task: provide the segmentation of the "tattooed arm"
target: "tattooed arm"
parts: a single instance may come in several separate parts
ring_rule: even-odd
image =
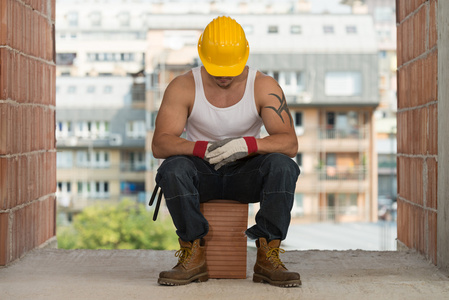
[[[279,85],[274,79],[259,72],[256,78],[255,85],[255,97],[257,106],[265,127],[270,136],[257,140],[258,152],[262,154],[269,153],[282,153],[291,157],[297,155],[298,146],[297,137],[294,129],[293,120],[287,105],[284,93]]]

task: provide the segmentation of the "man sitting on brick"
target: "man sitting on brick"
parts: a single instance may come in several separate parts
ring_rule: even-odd
[[[257,261],[254,267],[253,282],[266,282],[281,287],[297,286],[301,284],[299,273],[289,271],[279,258],[280,242],[286,237],[291,218],[290,213],[293,203],[296,184],[300,171],[296,163],[290,157],[296,156],[298,145],[292,119],[282,89],[274,79],[246,65],[249,54],[249,46],[242,28],[236,21],[228,17],[218,17],[208,24],[198,41],[198,51],[203,65],[175,78],[166,89],[158,114],[152,144],[153,156],[165,159],[158,171],[156,181],[163,191],[167,205],[175,226],[181,248],[177,253],[178,263],[173,269],[160,273],[158,283],[164,285],[179,285],[208,280],[205,258],[203,237],[209,232],[208,222],[200,212],[200,203],[215,199],[230,199],[245,203],[260,202],[260,209],[255,218],[256,224],[245,231],[248,238],[256,240],[257,252]],[[260,138],[261,125],[265,126],[268,136]],[[181,137],[185,128],[186,138]]]

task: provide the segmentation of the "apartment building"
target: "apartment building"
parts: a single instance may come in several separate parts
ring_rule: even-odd
[[[77,210],[97,201],[117,201],[127,196],[143,201],[145,189],[151,190],[154,183],[153,172],[159,164],[148,151],[151,139],[145,140],[145,126],[154,126],[155,110],[150,108],[145,111],[146,86],[152,86],[151,79],[159,80],[157,76],[144,77],[145,64],[158,58],[162,77],[167,76],[160,84],[166,85],[173,77],[183,70],[184,44],[171,34],[160,46],[158,38],[147,36],[149,28],[170,28],[176,32],[183,32],[187,40],[193,35],[184,29],[194,28],[198,31],[208,23],[212,13],[247,11],[254,13],[279,13],[308,7],[289,0],[279,1],[273,6],[273,1],[208,1],[204,0],[191,2],[147,0],[124,1],[120,0],[65,0],[57,1],[56,22],[56,56],[58,83],[57,92],[58,199],[62,207],[72,207]],[[175,21],[181,15],[193,13],[205,14],[198,20],[189,19],[190,24],[184,23],[179,27]],[[165,52],[166,47],[180,51],[169,55]],[[164,73],[166,59],[168,72]],[[166,13],[174,14],[167,19]],[[194,35],[193,44],[198,38]],[[162,47],[162,52],[156,52]],[[161,93],[156,95],[160,99]]]
[[[396,154],[397,145],[396,140],[397,124],[396,120],[397,104],[397,58],[396,45],[397,41],[396,14],[396,0],[343,0],[342,3],[351,6],[353,14],[367,14],[372,15],[378,43],[379,77],[379,97],[380,103],[375,113],[376,119],[376,126],[378,161],[378,192],[380,201],[385,202],[387,209],[397,199],[397,174]]]
[[[143,109],[133,107],[133,88],[134,78],[128,77],[58,77],[56,82],[57,108],[56,114],[57,164],[58,203],[60,207],[72,212],[76,212],[93,203],[109,201],[116,202],[126,198],[138,201],[145,201],[145,183],[146,159],[145,146],[146,126],[145,113]]]

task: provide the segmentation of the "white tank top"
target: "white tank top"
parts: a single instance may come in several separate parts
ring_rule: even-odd
[[[247,80],[244,94],[241,100],[230,107],[220,108],[213,105],[207,100],[204,91],[201,73],[201,66],[192,69],[195,82],[195,98],[193,108],[186,124],[186,139],[192,141],[216,141],[232,137],[254,136],[259,139],[262,123],[262,119],[258,114],[256,107],[254,96],[254,83],[257,71],[257,69],[249,68]]]

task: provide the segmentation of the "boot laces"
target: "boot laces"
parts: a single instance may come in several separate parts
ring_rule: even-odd
[[[280,253],[285,253],[285,250],[281,248],[272,248],[268,251],[267,251],[266,255],[268,259],[277,266],[278,265],[285,267],[279,256]]]
[[[187,261],[190,257],[192,253],[192,249],[190,248],[183,247],[175,253],[175,256],[178,257],[178,264],[182,264]]]

